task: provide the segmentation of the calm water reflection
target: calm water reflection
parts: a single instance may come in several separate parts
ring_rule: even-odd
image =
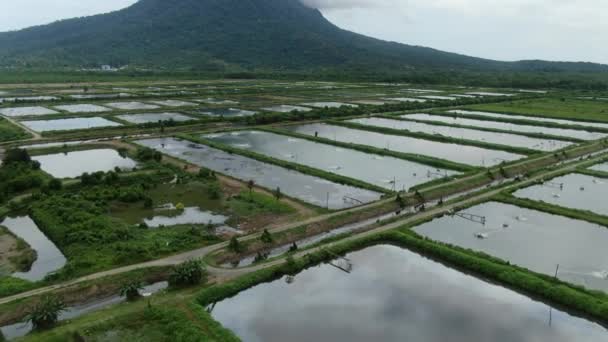
[[[0,223],[3,226],[9,229],[12,233],[25,241],[31,248],[37,252],[37,257],[28,272],[16,272],[11,276],[31,281],[38,281],[43,279],[48,274],[56,271],[62,268],[66,262],[66,258],[50,239],[47,238],[39,229],[35,222],[27,215],[22,217],[9,217]]]
[[[493,166],[499,164],[504,161],[510,161],[524,158],[524,156],[502,151],[492,150],[477,147],[446,143],[401,136],[384,134],[362,130],[352,129],[335,125],[319,124],[306,124],[308,125],[289,126],[284,128],[294,132],[313,136],[317,133],[319,137],[342,142],[360,144],[406,153],[423,155],[475,166]]]
[[[337,174],[361,180],[391,190],[397,190],[408,189],[413,186],[431,181],[437,176],[450,176],[458,173],[391,157],[386,157],[314,142],[272,133],[259,131],[243,131],[206,135],[208,139],[239,148],[249,149],[253,151],[279,159],[309,166]]]
[[[183,159],[214,171],[246,181],[252,180],[257,184],[271,190],[280,188],[283,194],[290,196],[315,205],[332,209],[342,209],[377,200],[381,197],[380,193],[339,184],[269,164],[235,154],[231,154],[201,144],[197,144],[172,138],[152,139],[137,141],[137,144],[155,149],[171,156]],[[357,201],[345,200],[345,197],[357,199]]]
[[[418,233],[432,239],[487,253],[537,272],[553,276],[559,263],[560,269],[558,275],[560,279],[585,286],[589,288],[608,291],[608,255],[605,251],[605,247],[608,243],[608,229],[595,224],[500,203],[489,202],[466,209],[464,213],[480,215],[487,217],[487,222],[485,226],[457,216],[453,217],[446,216],[421,225],[413,229]]]
[[[117,167],[123,170],[130,170],[137,166],[136,162],[131,159],[122,157],[116,150],[110,149],[96,149],[94,150],[77,151],[71,152],[36,156],[31,158],[41,163],[41,169],[56,178],[74,178],[86,173],[92,173],[100,171],[106,172],[113,170]]]
[[[552,151],[564,148],[573,144],[570,142],[555,140],[532,138],[525,136],[507,133],[500,133],[446,126],[433,125],[410,121],[404,121],[381,118],[365,118],[363,119],[356,119],[350,120],[350,122],[379,127],[389,128],[414,132],[420,132],[428,134],[439,135],[456,138],[490,143],[518,147],[526,148],[543,151]]]
[[[433,121],[451,124],[475,127],[497,129],[516,132],[529,133],[544,134],[556,136],[561,136],[585,140],[591,140],[600,139],[608,135],[604,133],[588,132],[583,130],[579,130],[560,128],[547,127],[531,125],[516,124],[504,122],[486,120],[472,119],[461,117],[452,117],[439,115],[423,114],[409,114],[401,116],[404,118],[425,121]]]
[[[327,264],[299,273],[292,284],[280,280],[254,287],[216,305],[212,315],[246,342],[321,341],[432,341],[440,342],[451,341],[534,342],[541,341],[564,342],[607,341],[608,335],[604,328],[596,324],[567,314],[549,307],[517,293],[464,274],[406,250],[390,246],[378,246],[348,255],[354,265],[354,271],[349,275]]]
[[[517,197],[531,199],[565,207],[591,211],[603,215],[608,215],[608,206],[606,200],[606,196],[608,189],[608,179],[604,179],[580,174],[571,174],[564,176],[555,178],[551,180],[543,185],[536,185],[516,191],[513,195]]]
[[[23,121],[20,123],[37,132],[58,131],[86,129],[105,127],[111,127],[122,126],[118,123],[101,117],[88,117],[86,118],[74,118],[50,120],[27,121]]]

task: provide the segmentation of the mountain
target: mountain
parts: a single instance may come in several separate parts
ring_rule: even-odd
[[[404,71],[425,68],[454,70],[577,71],[608,71],[608,66],[589,63],[560,63],[539,61],[501,62],[444,52],[429,48],[383,41],[340,29],[324,18],[318,10],[307,7],[298,0],[141,0],[126,9],[106,14],[66,20],[13,32],[0,33],[0,66],[21,66],[56,67],[62,66],[95,67],[105,64],[116,66],[125,65],[174,69],[227,70],[318,70],[331,69]]]

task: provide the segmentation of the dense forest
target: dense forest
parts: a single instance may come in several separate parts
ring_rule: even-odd
[[[12,68],[55,68],[59,67],[96,68],[101,65],[126,66],[164,70],[199,71],[221,73],[245,73],[266,74],[291,72],[318,75],[374,75],[376,79],[380,75],[400,80],[434,82],[454,79],[467,72],[467,78],[477,78],[488,83],[507,82],[514,76],[502,77],[501,73],[535,73],[531,76],[518,75],[513,83],[530,83],[540,74],[569,72],[574,73],[608,72],[608,66],[598,64],[533,61],[501,62],[439,51],[434,49],[382,41],[340,29],[325,19],[319,11],[305,6],[297,0],[141,0],[131,7],[108,14],[65,20],[48,25],[0,34],[0,64]]]

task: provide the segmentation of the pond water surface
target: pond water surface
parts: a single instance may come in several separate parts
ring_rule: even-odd
[[[504,130],[516,132],[543,134],[568,137],[584,140],[593,140],[600,139],[608,135],[603,133],[591,132],[580,130],[556,128],[530,125],[525,125],[502,122],[485,120],[472,119],[460,117],[452,117],[440,115],[422,114],[409,114],[401,116],[403,118],[424,121],[433,121],[446,123],[456,125],[461,125],[484,128],[488,128]]]
[[[563,119],[556,119],[548,117],[529,116],[516,114],[507,114],[488,112],[477,111],[457,110],[452,110],[447,113],[463,114],[468,115],[474,115],[497,118],[510,119],[530,120],[531,121],[548,122],[567,125],[577,125],[593,127],[602,128],[608,129],[608,123],[602,123],[583,121],[579,121]]]
[[[410,121],[404,121],[381,118],[364,118],[362,119],[355,119],[348,121],[360,124],[402,130],[407,130],[413,132],[419,132],[450,137],[484,142],[509,146],[519,147],[543,151],[552,151],[561,149],[573,144],[565,141],[533,138],[515,134],[491,132],[455,127],[434,125]]]
[[[56,109],[65,111],[71,113],[85,113],[104,112],[111,111],[111,109],[102,106],[90,104],[76,104],[74,105],[69,105],[55,106],[54,108]]]
[[[223,174],[246,181],[253,180],[256,184],[271,190],[279,188],[283,194],[322,207],[327,207],[331,209],[341,209],[375,201],[381,197],[380,193],[339,184],[323,179],[311,176],[274,165],[268,164],[249,158],[229,153],[203,145],[179,140],[172,138],[152,139],[137,141],[137,144],[155,149],[161,152]]]
[[[605,251],[605,247],[608,243],[608,228],[587,222],[495,202],[489,202],[466,209],[463,213],[485,216],[487,220],[485,226],[458,216],[445,216],[419,226],[414,229],[417,233],[432,239],[487,253],[537,272],[553,276],[559,263],[558,278],[593,289],[608,291],[608,255]]]
[[[31,129],[38,132],[59,131],[63,131],[95,128],[108,127],[116,127],[122,125],[118,123],[101,117],[88,117],[84,118],[74,118],[50,120],[26,121],[22,121],[21,123]]]
[[[125,121],[136,124],[155,123],[161,121],[168,121],[172,120],[176,122],[184,122],[193,120],[197,120],[193,118],[182,114],[176,113],[143,113],[139,114],[128,114],[115,116],[118,118]]]
[[[310,108],[300,106],[288,105],[278,105],[276,106],[262,108],[262,110],[272,112],[284,113],[288,113],[294,111],[307,112],[313,110]]]
[[[347,341],[351,342],[386,341],[464,342],[481,341],[504,342],[537,342],[541,341],[564,342],[588,342],[605,341],[608,337],[606,329],[595,323],[565,313],[510,290],[483,281],[406,250],[391,246],[377,246],[347,255],[354,267],[350,275],[328,264],[308,269],[296,275],[293,282],[289,283],[282,279],[256,286],[216,304],[212,312],[214,318],[237,334],[243,341],[252,342]],[[335,265],[345,261],[336,260]]]
[[[353,129],[334,125],[320,124],[308,124],[306,125],[288,126],[283,128],[297,133],[314,136],[317,132],[319,137],[342,142],[367,145],[382,149],[386,149],[398,152],[423,155],[475,166],[483,166],[487,167],[497,165],[504,161],[511,161],[524,158],[524,156],[503,151],[493,150],[470,146],[439,142],[409,137],[385,134],[368,131]]]
[[[608,203],[606,195],[608,194],[608,179],[604,179],[575,173],[552,179],[542,185],[535,185],[527,188],[521,189],[513,193],[514,196],[548,203],[564,207],[591,211],[601,215],[608,215]]]
[[[608,163],[603,163],[601,164],[595,165],[589,168],[592,170],[606,172],[608,172]]]
[[[37,257],[28,272],[17,272],[12,274],[13,277],[27,280],[32,282],[43,280],[45,276],[62,268],[65,264],[67,260],[62,253],[51,240],[46,237],[40,230],[34,221],[29,216],[22,216],[18,217],[7,217],[0,224],[8,229],[15,235],[24,240],[31,248],[37,252]]]
[[[41,163],[41,169],[56,178],[73,178],[78,177],[85,173],[103,172],[112,171],[117,167],[123,170],[130,170],[137,166],[136,162],[129,158],[122,157],[116,150],[110,149],[96,149],[92,150],[87,150],[36,156],[31,158]]]
[[[43,107],[15,107],[13,108],[4,108],[0,109],[0,114],[9,117],[34,116],[39,116],[48,115],[59,114],[59,112]]]
[[[140,102],[114,102],[112,103],[107,103],[105,104],[106,106],[121,110],[151,110],[160,108],[160,106],[151,104],[148,104]]]
[[[203,109],[195,111],[199,114],[210,116],[236,117],[240,117],[253,116],[258,112],[252,111],[233,108],[229,108],[227,109]]]
[[[259,131],[242,131],[208,135],[205,138],[238,148],[243,148],[275,158],[309,166],[329,172],[360,180],[391,190],[406,190],[413,186],[428,182],[434,179],[435,175],[451,176],[459,173],[450,171],[391,157],[386,157],[314,142],[272,133]]]
[[[312,102],[308,103],[302,103],[302,105],[307,106],[318,108],[339,108],[343,106],[350,107],[358,107],[357,105],[345,103],[337,102]]]

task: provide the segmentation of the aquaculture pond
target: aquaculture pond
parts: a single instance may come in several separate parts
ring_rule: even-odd
[[[253,116],[258,112],[252,111],[233,108],[229,108],[227,109],[205,109],[197,110],[196,113],[203,115],[211,116],[228,117],[240,117]]]
[[[26,121],[22,121],[21,123],[31,129],[38,132],[61,131],[85,129],[122,126],[118,123],[101,117],[88,117],[84,118],[76,118],[62,119],[48,120]]]
[[[4,108],[0,109],[0,114],[9,117],[34,116],[39,116],[48,115],[59,114],[59,112],[43,107],[15,107],[13,108]]]
[[[139,114],[128,114],[115,116],[119,119],[135,124],[156,123],[160,121],[167,121],[184,122],[193,120],[197,120],[193,118],[182,114],[176,113],[143,113]]]
[[[126,297],[116,295],[110,297],[68,307],[59,314],[58,320],[63,321],[73,319],[92,312],[98,311],[107,307],[121,303],[126,301]],[[32,324],[28,322],[22,322],[0,327],[0,330],[6,339],[10,340],[27,335],[29,333],[33,330]],[[147,297],[168,288],[168,282],[164,281],[145,286],[139,291],[140,294]]]
[[[275,106],[263,108],[262,109],[262,110],[272,112],[284,113],[288,113],[294,111],[307,112],[312,110],[311,108],[299,106],[289,105],[279,105]]]
[[[423,121],[433,121],[456,125],[472,126],[473,127],[497,129],[516,132],[543,134],[567,137],[585,140],[593,140],[600,139],[608,135],[603,133],[591,132],[582,130],[566,129],[549,127],[530,125],[525,125],[502,122],[486,120],[472,119],[460,117],[453,117],[440,115],[420,114],[408,114],[401,116],[402,118]]]
[[[375,201],[381,197],[380,193],[339,184],[323,179],[283,168],[238,155],[228,153],[201,144],[197,144],[172,138],[152,139],[136,141],[139,145],[149,147],[171,156],[185,160],[192,163],[223,174],[240,179],[246,182],[251,180],[256,184],[271,190],[280,189],[282,194],[322,207],[326,207],[330,209],[341,209]]]
[[[398,97],[396,98],[386,98],[384,99],[389,101],[408,102],[413,102],[424,103],[428,101],[424,99],[415,98],[399,97]]]
[[[589,168],[592,170],[606,172],[608,172],[608,163],[603,163],[601,164],[595,165]]]
[[[445,96],[429,95],[425,95],[423,96],[418,96],[421,98],[432,100],[447,100],[452,101],[457,99],[457,97],[449,96]]]
[[[19,216],[15,217],[8,217],[3,220],[0,225],[5,227],[15,235],[24,240],[37,254],[37,256],[29,271],[25,272],[17,272],[12,274],[13,277],[24,279],[30,281],[38,281],[43,280],[45,276],[62,268],[66,264],[66,259],[62,253],[51,240],[48,239],[40,230],[34,221],[28,216]]]
[[[41,163],[41,169],[56,178],[73,178],[81,176],[84,173],[92,173],[100,171],[106,172],[118,168],[122,170],[130,170],[137,166],[136,162],[129,158],[123,157],[115,150],[111,149],[96,149],[92,150],[87,150],[36,156],[31,158]]]
[[[456,172],[436,168],[391,157],[386,157],[333,146],[267,132],[257,131],[241,131],[218,134],[206,135],[208,139],[235,147],[249,150],[279,159],[309,166],[326,171],[360,180],[391,190],[406,190],[413,186],[431,181],[437,176],[449,176],[457,174]]]
[[[196,103],[178,100],[163,100],[161,101],[150,101],[150,103],[151,103],[163,106],[172,107],[180,107],[197,106],[198,104]]]
[[[418,233],[432,239],[487,253],[537,272],[553,276],[559,264],[558,278],[593,289],[608,291],[608,255],[605,251],[605,247],[608,242],[608,229],[599,225],[497,202],[489,202],[466,209],[454,216],[445,216],[413,228]],[[472,221],[470,215],[478,215],[486,218],[486,224],[482,225],[479,220]]]
[[[549,180],[540,185],[536,185],[516,191],[512,194],[517,197],[535,200],[544,202],[569,208],[591,211],[603,215],[608,215],[608,204],[606,196],[608,193],[608,179],[604,179],[581,174],[574,173],[559,177]]]
[[[555,119],[546,117],[530,116],[515,114],[507,114],[488,112],[479,111],[457,110],[452,110],[447,112],[449,113],[469,115],[473,115],[496,118],[509,119],[529,120],[531,121],[548,122],[566,125],[577,125],[600,128],[608,129],[608,123],[600,123],[594,122],[573,120],[561,119]]]
[[[349,121],[356,123],[372,126],[396,129],[401,130],[407,130],[413,132],[420,132],[428,134],[439,135],[455,138],[471,140],[503,145],[532,149],[542,151],[552,151],[564,148],[573,144],[572,143],[559,140],[555,140],[532,138],[516,134],[491,132],[455,127],[434,125],[410,121],[393,120],[382,118],[365,118],[363,119],[354,119]]]
[[[524,158],[524,156],[503,151],[493,150],[478,147],[439,142],[409,137],[385,134],[367,131],[348,128],[340,126],[323,124],[309,124],[305,125],[288,126],[284,128],[297,133],[314,136],[316,133],[320,137],[341,142],[373,146],[377,148],[391,150],[399,152],[428,156],[471,165],[474,166],[483,166],[487,167],[496,165],[506,161],[510,161]]]
[[[87,113],[104,112],[111,111],[111,109],[102,106],[90,104],[77,104],[73,105],[68,105],[56,106],[53,108],[71,113]]]
[[[345,103],[337,102],[312,102],[308,103],[302,103],[303,106],[308,106],[318,108],[339,108],[343,106],[352,107],[358,107],[357,105]]]
[[[105,104],[106,106],[121,110],[151,110],[160,108],[160,106],[151,104],[148,104],[140,102],[114,102],[112,103],[107,103]]]
[[[542,341],[565,342],[575,341],[579,342],[604,341],[608,336],[606,329],[595,323],[576,317],[515,292],[468,275],[404,249],[383,245],[368,248],[345,256],[352,262],[352,273],[347,273],[329,264],[304,270],[289,281],[285,278],[253,287],[216,304],[212,311],[213,317],[236,334],[244,341],[252,342],[315,341],[420,341],[435,342],[454,341],[533,342]],[[345,264],[345,260],[334,260],[333,265]]]

